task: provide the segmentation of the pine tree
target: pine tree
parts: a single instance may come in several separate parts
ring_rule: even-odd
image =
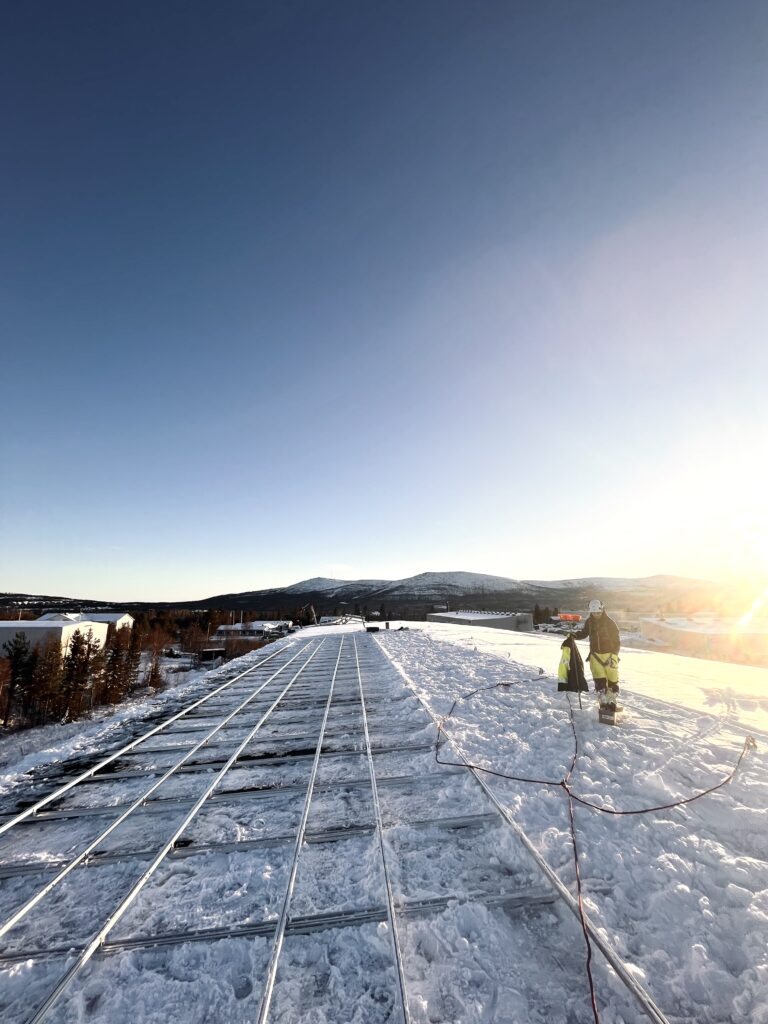
[[[9,662],[9,676],[5,708],[4,713],[3,726],[7,728],[11,715],[11,711],[17,692],[26,688],[29,684],[34,666],[34,655],[31,650],[29,641],[24,633],[19,631],[12,640],[2,644]]]
[[[104,655],[104,664],[103,687],[99,696],[101,702],[112,704],[121,701],[130,688],[131,683],[130,662],[131,631],[129,627],[123,627],[112,636],[107,645]]]
[[[72,636],[63,664],[61,689],[64,699],[64,722],[77,717],[81,710],[85,693],[91,681],[91,663],[100,646],[98,641],[94,641],[90,629],[84,636],[78,629]]]
[[[141,650],[142,646],[140,633],[134,628],[131,633],[128,651],[125,680],[126,686],[126,692],[136,686],[140,669],[141,657]]]
[[[62,701],[61,680],[63,662],[60,642],[58,638],[52,637],[38,648],[36,664],[34,669],[28,705],[24,712],[30,724],[41,724],[61,717],[64,712]]]

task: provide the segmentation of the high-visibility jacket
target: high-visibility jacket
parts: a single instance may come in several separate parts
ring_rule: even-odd
[[[563,643],[561,649],[561,659],[558,671],[558,690],[585,691],[589,689],[585,678],[583,662],[579,651],[572,636],[569,636]]]

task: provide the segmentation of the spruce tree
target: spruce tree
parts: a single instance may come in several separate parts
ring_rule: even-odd
[[[84,635],[77,629],[72,637],[64,660],[62,674],[62,692],[64,699],[64,722],[77,717],[81,710],[85,693],[91,681],[91,673],[92,659],[99,650],[99,641],[94,641],[90,630]]]
[[[61,717],[63,713],[61,679],[63,663],[61,645],[58,638],[52,637],[38,649],[29,698],[29,705],[26,713],[30,724],[42,724]]]
[[[9,679],[4,713],[3,726],[7,728],[11,715],[12,708],[17,692],[24,689],[29,684],[34,664],[34,658],[29,641],[22,631],[16,633],[13,639],[3,644],[3,648],[9,661]]]

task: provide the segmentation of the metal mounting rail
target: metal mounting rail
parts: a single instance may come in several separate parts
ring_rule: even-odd
[[[325,703],[321,700],[309,699],[309,695],[294,697],[287,710],[298,712],[320,711]],[[370,702],[375,706],[383,704],[401,703],[408,700],[416,700],[411,693],[391,697],[384,697],[380,696],[386,691],[382,691]],[[359,706],[357,698],[346,698],[336,698],[335,707]],[[206,710],[206,714],[194,714],[189,717],[193,720],[207,716],[209,711],[216,712],[218,705]]]
[[[295,833],[262,836],[248,840],[236,840],[220,843],[193,844],[176,846],[168,855],[169,860],[185,859],[216,853],[239,853],[254,849],[281,845],[295,840]],[[480,828],[499,818],[495,811],[491,813],[396,822],[397,827],[416,829],[438,828],[449,830]],[[375,825],[365,823],[305,832],[304,842],[313,845],[336,842],[355,837],[375,833]],[[69,863],[65,858],[57,860],[0,865],[0,879],[41,874],[57,870]],[[89,870],[111,864],[150,859],[155,855],[155,848],[146,848],[117,852],[97,853],[87,861]]]
[[[252,768],[310,759],[314,756],[313,752],[301,751],[295,754],[288,752],[260,755],[246,752],[239,760],[239,767]],[[139,768],[110,773],[109,777],[101,780],[97,779],[84,780],[85,784],[94,782],[121,781],[162,774],[167,771],[169,765],[158,765],[145,768]],[[200,760],[184,765],[182,761],[178,762],[180,774],[192,774],[209,772],[224,762],[225,758],[221,757],[205,761]],[[425,752],[432,749],[432,743],[413,743],[393,746],[371,748],[374,756],[385,753],[404,752]],[[329,757],[347,757],[364,756],[365,752],[362,748],[344,748],[337,750],[324,750],[323,755]],[[220,744],[215,749],[223,749]],[[198,746],[204,744],[204,739]]]
[[[285,734],[271,733],[260,740],[264,748],[279,743],[285,743],[314,742],[314,736],[310,736],[305,733],[297,733]],[[145,748],[136,755],[129,756],[163,755],[177,753],[182,753],[189,749],[192,743],[187,743],[164,747]],[[338,726],[326,729],[325,737],[336,739],[348,736],[361,727],[363,721],[359,719],[354,723],[345,723],[343,727]],[[228,744],[221,742],[207,746],[208,750],[226,749]],[[425,726],[432,723],[426,723],[415,726],[409,730],[409,735],[423,730]],[[239,729],[243,727],[237,724],[229,729]],[[311,727],[312,722],[303,722],[307,728]],[[259,756],[257,750],[250,756]],[[199,733],[205,730],[195,730]]]
[[[225,718],[193,747],[175,764],[167,769],[163,775],[135,800],[104,830],[96,837],[43,887],[16,910],[10,917],[0,924],[0,938],[4,935],[26,916],[45,896],[80,864],[87,860],[90,854],[137,809],[198,750],[229,721],[233,718],[297,658],[304,652],[303,648],[263,682]]]
[[[276,926],[272,949],[262,992],[256,1024],[265,1024],[268,1017],[274,989],[279,959],[283,944],[288,917],[289,907],[295,885],[301,848],[304,840],[311,802],[329,714],[340,660],[344,643],[342,636],[315,751],[301,817],[294,846],[288,880],[279,918]]]
[[[398,932],[393,895],[387,862],[383,833],[383,825],[371,748],[364,693],[356,640],[353,634],[353,639],[366,750],[372,793],[377,837],[382,863],[383,874],[386,891],[387,916],[395,957],[403,1023],[409,1024],[411,1020],[406,990],[403,961]]]
[[[229,802],[254,799],[268,799],[305,791],[304,783],[242,788],[214,793],[211,802]],[[378,786],[432,785],[434,781],[440,782],[451,776],[465,775],[464,769],[459,769],[397,776],[385,776],[378,779]],[[100,816],[111,814],[128,805],[118,805],[63,809],[43,812],[35,818],[33,823]],[[187,806],[192,797],[154,798],[148,801],[142,809],[142,813],[161,813],[169,808]],[[316,784],[316,790],[350,789],[368,787],[368,778],[332,781]],[[365,756],[361,750],[356,756]],[[375,757],[377,750],[371,751]]]
[[[33,815],[40,809],[52,801],[59,798],[79,783],[88,778],[116,759],[134,748],[199,706],[275,657],[284,652],[285,648],[280,649],[226,682],[207,695],[199,699],[109,756],[27,808],[15,815],[0,826],[0,835],[4,834],[20,822]]]
[[[519,825],[479,772],[468,763],[461,750],[448,736],[447,740],[491,801],[503,819],[514,831],[538,867],[581,925],[578,903],[556,873],[541,855],[525,832]],[[585,914],[585,924],[591,941],[600,951],[638,1003],[645,1014],[656,1024],[670,1024],[669,1020],[647,991],[627,968],[620,957]],[[393,667],[409,685],[415,695],[437,726],[437,720],[416,692],[414,684],[406,672],[393,661],[382,644],[375,638],[378,645]]]
[[[509,909],[534,909],[556,903],[557,895],[548,888],[527,887],[499,893],[472,892],[446,895],[419,900],[408,901],[395,905],[396,912],[402,916],[419,916],[443,911],[454,903],[475,902],[491,907],[503,906]],[[272,919],[239,926],[161,933],[155,936],[137,936],[104,943],[98,952],[103,955],[175,945],[191,942],[209,942],[221,940],[274,935],[277,923]],[[383,906],[346,911],[331,911],[289,919],[285,930],[286,935],[307,934],[323,930],[342,927],[355,927],[368,923],[388,920],[388,908]],[[27,961],[39,961],[71,955],[71,947],[50,947],[45,949],[26,949],[0,958],[0,965],[5,966]]]
[[[124,915],[196,815],[261,726],[269,717],[324,644],[323,639],[283,689],[198,799],[146,870],[123,898],[102,927],[92,938],[70,967],[64,973],[42,1004],[29,1019],[29,1024],[36,1024],[44,1019],[73,979],[104,942],[108,934]]]

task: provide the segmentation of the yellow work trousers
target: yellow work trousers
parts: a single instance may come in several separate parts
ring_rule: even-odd
[[[589,655],[589,663],[595,685],[595,689],[599,696],[600,703],[615,703],[615,697],[619,690],[619,657],[615,654],[604,654],[598,653]]]

